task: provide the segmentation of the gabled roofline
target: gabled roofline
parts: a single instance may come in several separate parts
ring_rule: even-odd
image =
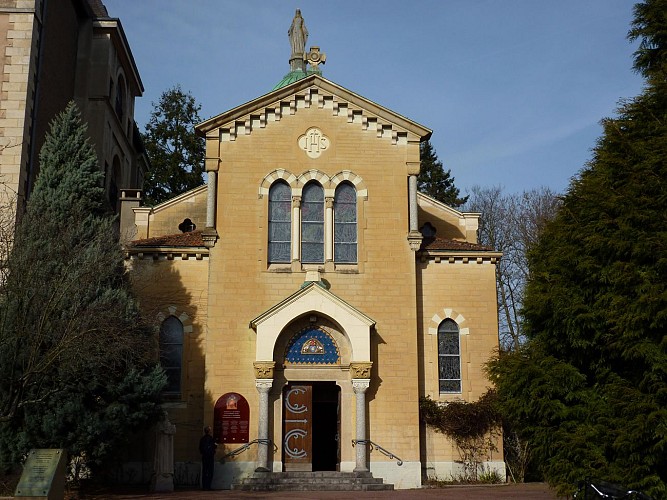
[[[319,293],[339,306],[368,326],[369,328],[374,326],[376,322],[372,319],[336,295],[326,289],[317,282],[310,282],[292,294],[276,304],[249,322],[250,328],[256,330],[259,325],[286,307],[295,302],[304,296],[310,293]]]
[[[152,213],[154,213],[170,207],[181,202],[182,200],[187,198],[191,196],[206,192],[208,188],[206,183],[201,185],[195,188],[189,190],[179,195],[169,199],[153,207],[150,207]]]
[[[202,122],[195,127],[197,135],[205,137],[206,133],[217,128],[220,128],[238,119],[270,104],[284,99],[293,94],[304,91],[314,86],[336,95],[365,110],[414,134],[420,137],[422,141],[428,140],[432,134],[431,130],[368,99],[345,88],[317,74],[314,74],[286,86],[273,91]]]
[[[436,207],[457,217],[462,218],[471,218],[469,217],[479,218],[482,214],[479,212],[462,212],[421,192],[417,192],[418,201],[425,201]]]

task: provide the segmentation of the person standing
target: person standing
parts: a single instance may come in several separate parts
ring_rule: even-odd
[[[204,434],[201,438],[199,444],[199,450],[202,457],[202,490],[211,490],[211,485],[213,477],[214,467],[214,458],[217,446],[213,437],[211,434],[211,427],[207,425],[204,429]]]

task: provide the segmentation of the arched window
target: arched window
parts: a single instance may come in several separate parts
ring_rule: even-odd
[[[302,262],[307,263],[324,263],[324,195],[323,188],[315,182],[306,184],[302,192],[301,215],[301,246]]]
[[[438,327],[439,381],[439,393],[454,393],[461,392],[460,342],[458,325],[452,319],[445,319]]]
[[[180,320],[173,316],[169,316],[161,324],[159,339],[160,363],[167,376],[167,385],[164,392],[169,393],[180,393],[181,389],[181,378],[183,347],[184,330],[183,325]]]
[[[109,186],[108,196],[111,207],[114,213],[119,213],[119,186],[121,183],[122,176],[120,159],[116,156],[114,156],[113,161]]]
[[[357,207],[356,202],[357,198],[355,189],[350,183],[341,183],[336,190],[334,201],[334,258],[335,262],[344,263],[357,263]]]
[[[124,80],[122,76],[119,76],[118,82],[116,90],[115,103],[115,111],[120,121],[122,122],[124,113],[125,97],[125,84]]]
[[[268,231],[269,235],[268,250],[268,261],[271,263],[289,263],[291,260],[290,249],[291,251],[291,189],[287,183],[279,181],[272,185],[269,191],[269,216]]]

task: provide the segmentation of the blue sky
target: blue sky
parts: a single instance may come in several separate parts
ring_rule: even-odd
[[[336,0],[323,1],[257,0],[103,0],[111,16],[120,18],[145,86],[144,96],[136,101],[135,117],[141,128],[147,122],[153,105],[163,91],[178,83],[201,103],[203,120],[267,93],[289,70],[290,49],[287,32],[296,8],[300,8],[310,34],[307,46],[319,46],[328,57],[322,71],[326,78],[433,130],[432,143],[445,167],[450,169],[462,192],[477,184],[483,186],[503,185],[509,193],[546,186],[560,193],[591,156],[591,150],[601,132],[600,119],[613,116],[620,100],[639,94],[644,81],[631,70],[635,45],[627,41],[634,2],[629,0]]]

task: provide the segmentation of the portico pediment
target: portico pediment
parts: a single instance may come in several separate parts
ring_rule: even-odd
[[[299,317],[311,313],[324,315],[339,325],[349,340],[352,348],[351,362],[370,360],[370,331],[376,322],[316,282],[310,282],[299,290],[273,306],[250,322],[250,327],[257,331],[256,352],[256,361],[269,361],[273,360],[274,347],[278,338],[286,326]]]

